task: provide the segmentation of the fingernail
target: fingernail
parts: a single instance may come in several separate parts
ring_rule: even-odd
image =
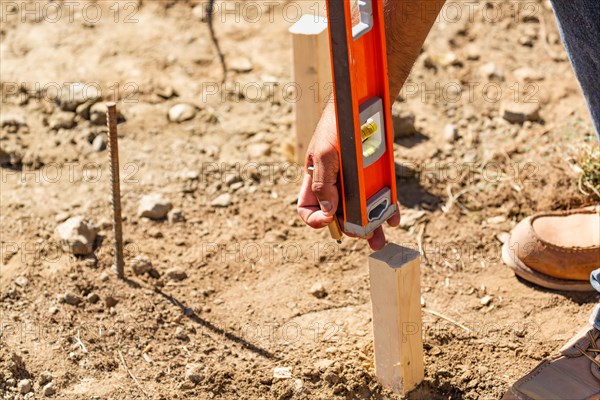
[[[326,213],[330,213],[331,212],[333,207],[330,201],[322,201],[320,202],[319,202],[321,210]]]

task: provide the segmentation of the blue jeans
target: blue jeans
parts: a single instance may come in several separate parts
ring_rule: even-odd
[[[560,32],[561,37],[578,80],[591,116],[597,136],[600,140],[600,0],[551,0],[552,5]],[[590,280],[593,287],[600,293],[600,268],[591,273]],[[590,319],[595,328],[600,329],[600,303],[595,309]]]

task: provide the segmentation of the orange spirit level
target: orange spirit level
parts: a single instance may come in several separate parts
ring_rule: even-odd
[[[344,232],[360,236],[366,236],[397,212],[397,199],[393,150],[393,132],[389,91],[383,7],[383,0],[327,0],[328,24],[334,85],[334,97],[337,122],[340,165],[341,209],[338,218]]]

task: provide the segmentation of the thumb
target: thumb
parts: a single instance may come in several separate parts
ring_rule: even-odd
[[[339,197],[337,183],[339,168],[339,164],[338,153],[334,147],[328,147],[326,151],[316,152],[313,156],[314,169],[311,189],[318,201],[322,212],[326,216],[334,216],[338,207]]]

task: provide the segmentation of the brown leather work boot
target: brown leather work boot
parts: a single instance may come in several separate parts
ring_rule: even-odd
[[[590,326],[581,331],[560,350],[561,355],[553,359],[544,361],[528,374],[514,383],[512,387],[505,393],[503,400],[547,400],[551,399],[574,400],[600,400],[600,331]]]
[[[502,251],[503,261],[514,270],[515,274],[528,281],[550,289],[576,291],[592,291],[593,289],[589,281],[591,271],[600,268],[600,206],[564,211],[540,213],[522,220],[513,230],[509,239],[504,244]]]

